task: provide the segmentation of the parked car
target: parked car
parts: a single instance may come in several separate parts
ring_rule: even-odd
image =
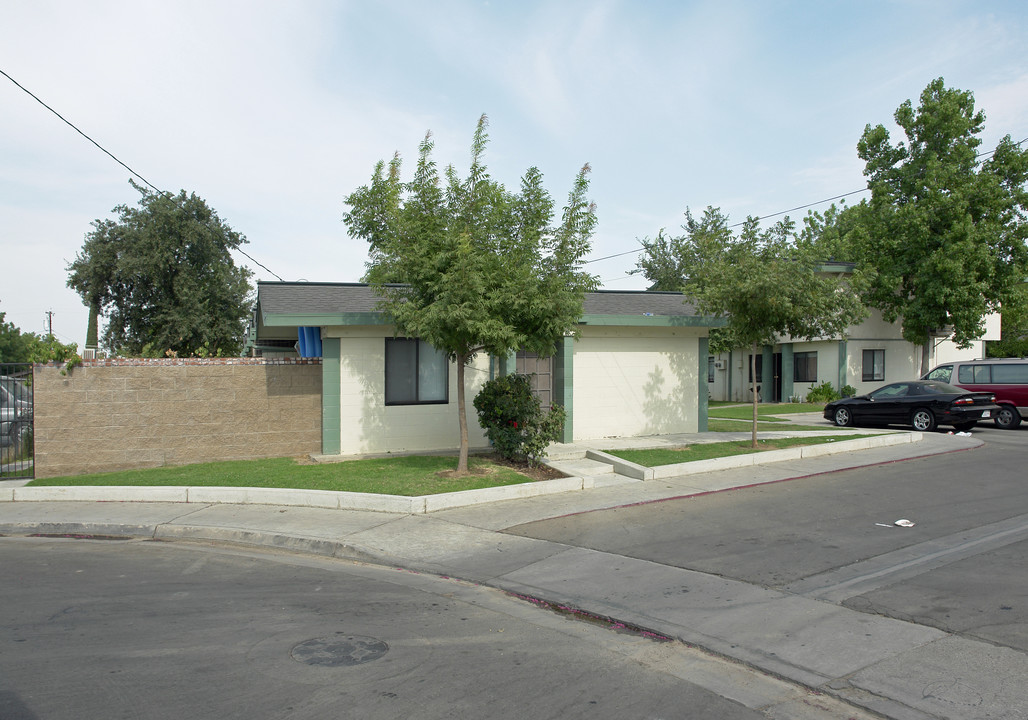
[[[826,404],[823,417],[842,427],[862,424],[875,425],[904,424],[920,431],[932,431],[939,425],[949,425],[960,431],[970,430],[982,417],[989,417],[1000,408],[992,393],[972,392],[941,382],[920,380],[891,383],[868,394],[834,401]]]
[[[1000,408],[994,414],[994,424],[1001,429],[1015,429],[1023,419],[1028,420],[1028,358],[999,359],[995,358],[948,363],[934,368],[921,379],[939,381],[955,385],[968,391],[993,393]]]
[[[21,381],[13,377],[0,376],[0,448],[14,448],[4,453],[19,455],[31,439],[32,432],[33,409],[31,399],[31,390]]]

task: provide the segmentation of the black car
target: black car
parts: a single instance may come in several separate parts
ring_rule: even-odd
[[[992,393],[967,391],[958,387],[937,381],[906,381],[886,385],[867,395],[846,398],[828,403],[824,411],[824,417],[843,427],[859,424],[876,425],[900,424],[911,425],[916,430],[928,432],[938,425],[950,425],[960,432],[972,428],[980,418],[992,416],[999,408]]]

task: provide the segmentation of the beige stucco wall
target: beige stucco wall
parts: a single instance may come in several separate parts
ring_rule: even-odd
[[[450,363],[448,404],[385,406],[385,338],[394,336],[391,330],[379,326],[325,327],[325,337],[340,337],[340,455],[449,450],[459,448],[459,430],[456,365]],[[487,448],[488,442],[479,424],[472,401],[489,378],[490,366],[488,355],[480,354],[466,370],[465,380],[469,445],[472,449]]]
[[[138,360],[89,362],[62,375],[60,366],[37,366],[34,373],[36,477],[48,477],[223,460],[300,455],[321,452],[321,364],[315,360],[232,359],[228,360]]]
[[[574,344],[574,440],[659,434],[696,432],[698,427],[699,349],[699,332],[688,328],[617,328],[585,327]]]

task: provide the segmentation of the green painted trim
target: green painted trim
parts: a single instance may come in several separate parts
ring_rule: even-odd
[[[670,316],[612,315],[585,315],[579,322],[586,325],[605,326],[648,326],[671,327],[726,327],[728,322],[727,318],[720,318],[700,316]]]
[[[380,312],[362,312],[358,313],[328,313],[318,314],[314,313],[282,314],[275,314],[265,313],[262,317],[264,325],[269,327],[292,326],[324,327],[328,326],[369,325],[373,326],[390,324],[386,315]]]
[[[340,338],[322,338],[322,455],[338,455],[341,451],[341,350]]]
[[[268,327],[299,326],[325,327],[330,326],[371,326],[391,324],[389,316],[382,312],[345,312],[341,313],[326,313],[262,314],[263,324]],[[727,318],[699,316],[585,315],[579,322],[586,325],[609,326],[703,327],[726,327],[728,322]]]
[[[262,313],[263,324],[268,327],[297,326],[323,327],[330,326],[371,326],[391,324],[389,316],[382,312],[345,312],[341,313],[302,313],[282,314]],[[579,322],[586,325],[609,326],[703,327],[725,327],[729,321],[725,318],[702,316],[665,316],[617,315],[585,315]]]
[[[498,373],[500,376],[504,376],[516,373],[517,364],[517,352],[515,351],[504,357],[499,358],[499,369]]]
[[[841,388],[848,384],[847,371],[848,364],[847,359],[847,340],[840,340],[838,344],[838,383],[837,388]]]
[[[794,393],[794,350],[793,343],[783,343],[781,347],[782,363],[781,361],[782,383],[782,401],[786,402],[790,400]]]
[[[697,408],[697,432],[708,432],[709,398],[708,372],[709,352],[709,337],[700,337],[698,355],[700,360],[699,367],[698,397]]]
[[[554,402],[564,407],[566,414],[566,419],[561,439],[561,443],[571,443],[574,439],[574,405],[573,400],[574,370],[574,337],[564,337],[562,342],[558,342],[553,365],[553,386],[552,390]]]

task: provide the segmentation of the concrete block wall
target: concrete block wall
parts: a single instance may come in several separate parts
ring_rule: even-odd
[[[226,358],[222,359],[90,360],[62,375],[62,366],[40,365],[34,370],[35,425],[35,472],[37,478],[225,460],[304,455],[321,451],[321,404],[322,370],[319,359]]]

